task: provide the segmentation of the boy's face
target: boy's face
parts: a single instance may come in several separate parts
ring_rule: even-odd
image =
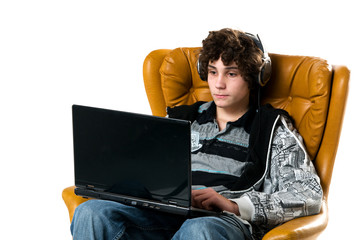
[[[208,67],[208,84],[214,101],[217,107],[227,111],[233,111],[236,113],[240,111],[248,109],[249,105],[249,101],[250,91],[247,82],[243,78],[235,62],[233,62],[229,65],[225,66],[220,58],[216,61],[210,61]]]

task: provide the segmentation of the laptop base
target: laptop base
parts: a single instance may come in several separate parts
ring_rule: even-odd
[[[106,192],[98,192],[93,190],[80,188],[75,188],[74,192],[77,195],[86,198],[93,198],[103,200],[108,200],[118,202],[126,205],[148,209],[153,210],[159,211],[172,214],[180,215],[185,217],[192,218],[206,216],[219,216],[223,213],[219,212],[206,210],[192,207],[188,208],[178,206],[169,204],[165,204],[160,202],[155,202],[144,199],[128,196]]]

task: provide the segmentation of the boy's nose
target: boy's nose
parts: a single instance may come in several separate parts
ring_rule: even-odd
[[[216,85],[215,86],[220,89],[225,88],[225,76],[223,74],[219,74],[219,75],[216,81]]]

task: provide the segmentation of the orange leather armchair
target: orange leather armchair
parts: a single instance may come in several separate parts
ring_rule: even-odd
[[[302,135],[309,154],[319,174],[324,193],[322,208],[320,214],[295,219],[278,226],[265,235],[263,239],[315,239],[327,227],[328,217],[327,198],[340,135],[348,91],[348,85],[350,74],[349,70],[344,66],[329,66],[325,60],[313,57],[270,54],[272,61],[272,76],[270,81],[262,90],[262,103],[270,103],[275,107],[287,110],[294,119],[296,127]],[[152,52],[146,57],[143,67],[144,84],[153,115],[160,116],[166,116],[166,106],[188,105],[200,100],[205,101],[212,100],[208,89],[207,82],[201,81],[195,68],[200,48],[178,48],[173,50],[166,49],[156,50]],[[74,195],[74,187],[70,187],[63,190],[63,198],[68,208],[71,221],[76,206],[87,200]]]

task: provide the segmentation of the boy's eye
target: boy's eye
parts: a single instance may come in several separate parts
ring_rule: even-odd
[[[237,73],[233,72],[229,72],[229,74],[228,72],[229,76],[233,77],[237,76]]]

